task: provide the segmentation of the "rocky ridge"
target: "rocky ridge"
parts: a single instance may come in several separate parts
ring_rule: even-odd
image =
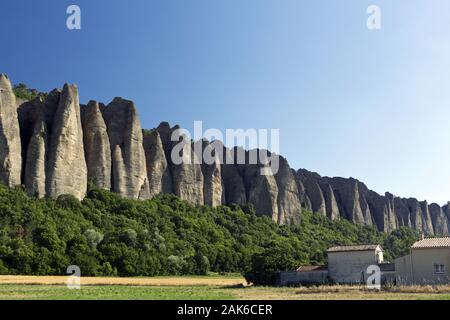
[[[378,230],[389,232],[403,226],[413,228],[428,235],[449,235],[450,203],[442,207],[412,198],[401,198],[388,193],[382,196],[367,188],[365,184],[355,179],[322,177],[318,174],[303,169],[293,170],[286,159],[279,157],[279,171],[274,175],[260,175],[261,164],[222,163],[219,158],[235,159],[238,152],[243,152],[247,160],[250,152],[239,148],[228,149],[219,142],[189,141],[179,148],[178,141],[171,141],[171,135],[179,126],[172,127],[166,122],[151,130],[142,130],[137,110],[133,102],[118,97],[106,106],[93,100],[86,105],[80,105],[77,86],[65,84],[62,90],[55,89],[43,99],[39,97],[31,101],[16,100],[9,77],[0,74],[0,183],[10,187],[23,184],[30,196],[55,198],[64,194],[70,194],[80,199],[85,196],[89,183],[120,194],[125,197],[145,200],[161,193],[172,193],[193,204],[214,206],[225,205],[253,205],[258,215],[267,215],[280,224],[298,223],[302,210],[309,210],[333,219],[347,219],[359,225],[375,226]],[[204,150],[210,148],[219,144],[219,154],[213,153],[210,163],[199,162]],[[190,163],[173,163],[172,152],[191,159]]]

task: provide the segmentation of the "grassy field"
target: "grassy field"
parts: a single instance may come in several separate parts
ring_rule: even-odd
[[[179,300],[231,300],[235,299],[274,300],[380,300],[416,300],[431,299],[450,300],[450,286],[403,287],[380,292],[368,291],[363,288],[343,286],[304,288],[281,288],[244,286],[245,280],[234,275],[229,276],[183,277],[135,278],[82,278],[82,286],[80,290],[70,290],[65,285],[66,277],[44,277],[0,276],[0,300],[8,299],[77,300],[103,299],[124,300],[128,299],[139,300],[164,300],[168,299]]]

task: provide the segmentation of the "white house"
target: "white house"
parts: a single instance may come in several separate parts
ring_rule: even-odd
[[[358,245],[356,246],[340,246],[329,248],[327,252],[328,256],[328,276],[336,283],[344,283],[348,284],[355,283],[364,283],[367,276],[366,272],[368,267],[374,265],[380,265],[383,261],[383,248],[379,245]]]
[[[318,266],[304,266],[295,271],[283,272],[279,273],[278,285],[301,284],[324,284],[328,283],[349,284],[358,284],[366,282],[368,269],[369,266],[376,266],[380,267],[382,282],[394,280],[394,264],[384,263],[383,256],[383,248],[379,245],[357,245],[353,246],[338,246],[327,249],[328,261],[328,267]]]
[[[442,238],[432,238],[422,239],[414,243],[411,249],[410,254],[395,260],[395,265],[397,282],[401,284],[435,284],[450,283],[450,237],[444,237]]]

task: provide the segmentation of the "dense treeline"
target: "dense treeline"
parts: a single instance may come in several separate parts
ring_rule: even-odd
[[[377,231],[373,228],[358,226],[344,220],[334,222],[316,214],[304,213],[301,224],[296,226],[279,226],[267,217],[257,217],[251,207],[221,207],[213,209],[205,206],[192,206],[173,196],[165,195],[146,201],[128,200],[107,191],[92,189],[82,203],[71,196],[61,196],[57,200],[29,198],[22,188],[9,189],[0,186],[0,274],[20,274],[49,275],[64,274],[68,265],[79,265],[83,275],[153,276],[160,275],[205,274],[209,272],[240,272],[248,275],[250,271],[285,270],[294,268],[301,264],[326,264],[326,248],[332,245],[379,243],[384,246],[388,259],[406,253],[410,245],[418,236],[413,230],[401,229],[389,235]]]

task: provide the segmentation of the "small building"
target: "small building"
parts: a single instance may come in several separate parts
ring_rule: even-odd
[[[377,245],[338,246],[327,249],[328,261],[328,266],[302,266],[297,271],[279,272],[278,285],[284,285],[301,284],[305,285],[334,283],[339,284],[364,284],[367,280],[369,267],[379,266],[381,284],[394,283],[401,285],[411,285],[446,284],[450,283],[450,237],[432,238],[423,238],[415,242],[410,249],[410,254],[396,259],[394,263],[384,262],[382,246]]]
[[[423,238],[412,245],[410,254],[402,257],[395,260],[395,266],[397,283],[402,284],[444,284],[450,282],[450,237],[445,237],[441,238]]]
[[[382,283],[395,281],[395,264],[383,262],[383,248],[379,245],[357,245],[355,246],[338,246],[327,249],[328,259],[328,267],[320,266],[303,266],[295,271],[281,272],[278,275],[278,285],[291,285],[295,284],[310,285],[315,285],[335,283],[340,284],[357,284],[366,283],[368,275],[367,272],[369,266],[378,266],[380,269]]]
[[[366,273],[368,266],[383,264],[383,248],[379,245],[358,245],[356,246],[339,246],[330,248],[327,252],[328,256],[328,273],[330,278],[336,283],[354,284],[365,283],[367,277]]]

